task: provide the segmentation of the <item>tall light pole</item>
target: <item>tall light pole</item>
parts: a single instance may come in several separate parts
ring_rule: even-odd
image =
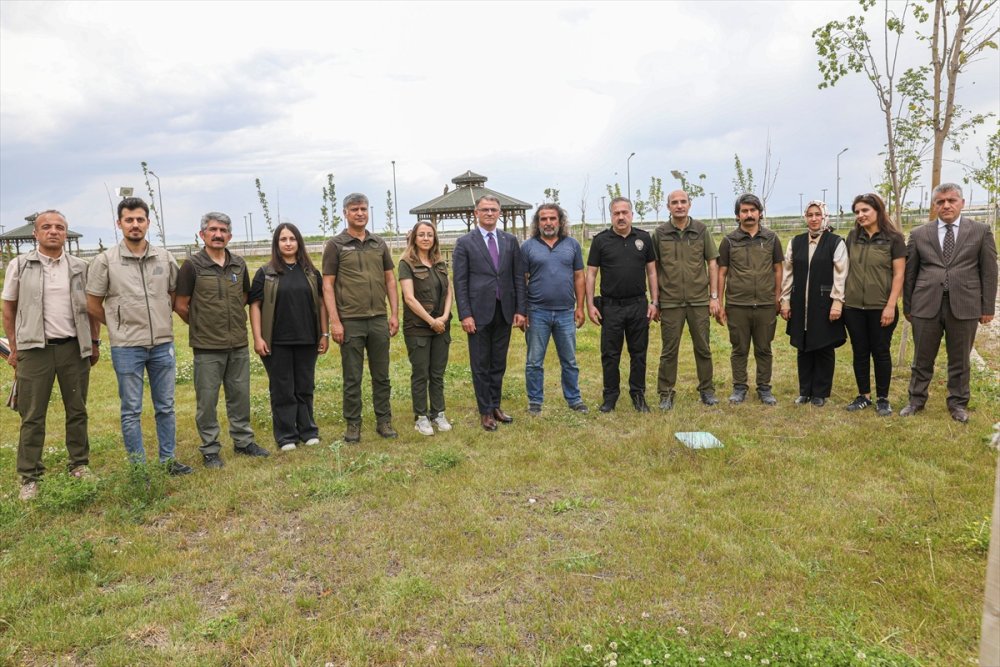
[[[924,193],[925,187],[924,185],[920,185],[920,200],[918,204],[918,214],[922,219],[923,211]]]
[[[396,160],[391,160],[393,176],[393,195],[395,202],[395,225],[397,234],[400,232],[398,215],[399,211],[399,202],[396,187],[396,169],[395,171]]]
[[[838,153],[836,157],[837,172],[836,179],[836,195],[837,217],[838,226],[841,221],[840,196],[840,170],[839,166],[840,162],[840,156],[849,149],[846,147]]]
[[[162,203],[162,189],[160,184],[160,180],[157,174],[151,170],[147,172],[155,178],[156,178],[157,184],[157,189],[159,201],[159,213],[158,218],[159,218],[162,235],[162,240],[164,248],[166,248],[166,238],[165,221]]]
[[[823,188],[822,191],[822,200],[825,204],[826,202],[826,193],[828,189],[827,188]]]
[[[627,159],[627,187],[628,191],[627,196],[631,202],[632,197],[630,185],[630,160],[637,154],[633,151]]]
[[[247,220],[248,219],[246,215],[244,215],[245,229],[247,237],[248,239],[249,235],[249,228]]]
[[[710,219],[711,217],[713,228],[715,223],[715,216],[714,203],[715,193],[710,191],[710,201],[709,199],[710,207]]]
[[[804,214],[803,203],[803,194],[805,193],[799,193],[800,201],[800,216],[801,218]]]
[[[252,216],[252,212],[248,212],[249,222],[249,231],[250,241],[252,245],[253,243],[253,231]]]
[[[601,198],[602,225],[606,224],[606,214],[605,201],[606,197],[602,195]]]

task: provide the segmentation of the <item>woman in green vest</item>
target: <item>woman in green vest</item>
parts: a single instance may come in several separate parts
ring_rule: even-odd
[[[858,396],[845,408],[853,413],[873,405],[871,397],[871,368],[874,364],[876,392],[875,411],[880,417],[893,414],[888,398],[892,371],[890,344],[898,319],[897,303],[902,291],[906,258],[906,245],[902,235],[888,218],[884,203],[878,195],[871,193],[857,196],[851,205],[857,221],[846,240],[850,267],[846,286],[844,318],[853,349],[853,367],[858,389]]]
[[[403,335],[411,364],[411,395],[415,419],[415,430],[424,435],[431,436],[435,425],[439,431],[448,431],[452,428],[444,414],[444,374],[448,360],[450,340],[449,328],[451,313],[452,295],[449,285],[447,263],[441,259],[435,224],[422,220],[413,227],[407,238],[407,246],[398,264],[398,273],[404,301]]]
[[[248,297],[255,352],[259,354],[268,374],[274,438],[280,450],[285,452],[295,450],[298,444],[315,445],[319,443],[319,431],[313,415],[313,402],[315,370],[318,355],[327,352],[329,338],[327,318],[322,296],[322,279],[309,257],[299,230],[291,223],[282,223],[274,230],[271,260],[256,272]]]

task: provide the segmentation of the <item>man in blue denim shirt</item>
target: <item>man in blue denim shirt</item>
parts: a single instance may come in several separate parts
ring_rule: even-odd
[[[529,414],[537,416],[541,413],[544,393],[544,359],[550,337],[554,339],[561,367],[561,383],[564,397],[571,409],[584,413],[588,410],[581,397],[579,386],[579,370],[575,356],[576,330],[585,322],[585,279],[582,252],[579,242],[568,236],[568,220],[565,211],[555,203],[542,204],[535,213],[532,226],[532,237],[521,246],[526,268],[528,309],[526,334],[527,352],[525,375]]]

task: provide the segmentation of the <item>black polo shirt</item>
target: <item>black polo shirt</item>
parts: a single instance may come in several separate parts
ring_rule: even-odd
[[[647,287],[646,264],[655,261],[652,240],[648,232],[633,227],[628,235],[624,238],[610,229],[605,230],[594,236],[588,257],[588,266],[598,267],[600,271],[600,292],[602,296],[614,299],[625,299],[646,295]]]

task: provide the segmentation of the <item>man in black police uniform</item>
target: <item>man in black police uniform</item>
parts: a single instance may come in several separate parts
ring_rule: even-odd
[[[649,322],[658,316],[660,306],[655,300],[658,293],[656,269],[651,237],[647,232],[632,227],[632,203],[626,197],[615,197],[610,204],[612,227],[596,235],[590,248],[586,277],[586,295],[590,320],[601,327],[601,354],[603,374],[603,403],[599,409],[605,413],[614,411],[620,392],[620,376],[619,369],[623,340],[627,343],[630,359],[629,392],[635,409],[640,412],[650,412],[645,397],[645,377]],[[601,270],[601,295],[595,298],[596,275]],[[647,300],[646,283],[653,301]]]

